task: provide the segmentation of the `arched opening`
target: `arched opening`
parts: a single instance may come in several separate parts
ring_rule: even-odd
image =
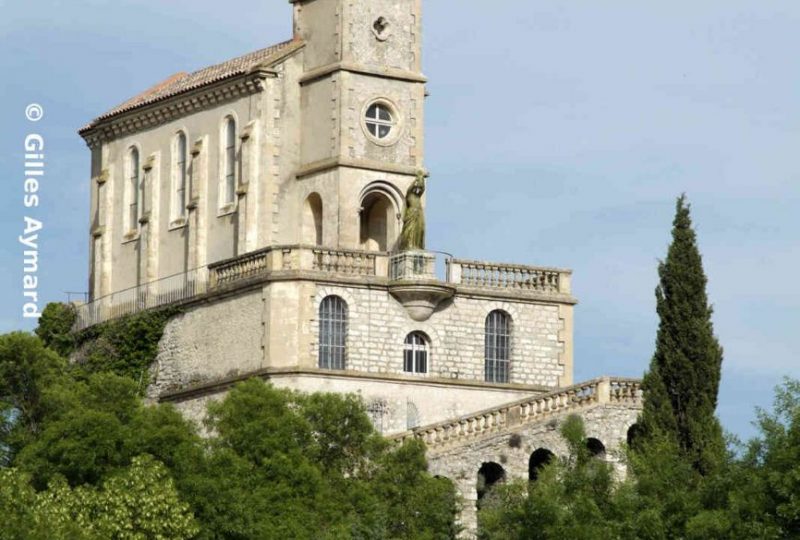
[[[318,354],[319,368],[344,370],[346,365],[346,351],[348,316],[348,307],[345,301],[337,296],[332,295],[324,298],[320,304],[319,311],[319,349]]]
[[[496,462],[484,462],[479,469],[477,477],[477,495],[478,505],[480,505],[480,501],[489,493],[493,486],[504,481],[506,474],[504,468]]]
[[[429,340],[426,335],[421,332],[412,332],[406,336],[404,343],[403,371],[409,373],[423,374],[428,372],[429,356]]]
[[[592,457],[595,457],[600,459],[604,459],[606,455],[606,450],[604,445],[599,439],[593,438],[588,438],[586,441],[586,446],[589,453]]]
[[[392,249],[395,236],[395,208],[388,196],[380,192],[371,192],[363,199],[360,217],[360,240],[363,249],[371,251],[388,251]]]
[[[302,223],[301,227],[302,243],[319,246],[323,244],[323,227],[322,223],[323,211],[323,205],[321,197],[318,193],[312,193],[306,198],[303,209]]]
[[[635,423],[628,428],[626,440],[628,447],[632,448],[636,448],[643,434],[643,429],[641,425],[637,423]]]
[[[551,463],[555,456],[551,451],[545,448],[539,448],[531,454],[529,462],[529,480],[533,482],[537,480],[541,471],[547,464]]]
[[[508,383],[510,379],[511,328],[511,318],[509,314],[501,310],[494,310],[486,317],[485,324],[485,378],[486,382]]]

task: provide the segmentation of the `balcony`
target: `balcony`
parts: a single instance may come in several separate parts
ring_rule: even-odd
[[[393,254],[298,245],[270,247],[110,294],[78,306],[75,330],[81,330],[108,320],[154,308],[191,303],[199,299],[271,280],[304,278],[334,280],[346,283],[360,283],[366,280],[385,287],[401,301],[415,320],[425,320],[442,301],[461,291],[477,294],[549,297],[570,300],[570,270],[454,259],[450,254],[430,251],[412,251]]]

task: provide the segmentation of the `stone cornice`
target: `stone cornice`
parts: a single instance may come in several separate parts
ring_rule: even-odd
[[[425,83],[428,79],[422,74],[410,71],[391,68],[378,68],[345,62],[338,62],[311,70],[302,75],[299,81],[301,85],[321,78],[335,72],[344,71],[358,74],[398,80],[406,82]]]
[[[390,383],[396,385],[411,384],[415,386],[454,387],[504,392],[513,391],[519,391],[533,394],[551,392],[554,388],[536,385],[489,383],[478,380],[470,380],[441,377],[428,377],[410,376],[392,373],[383,373],[379,374],[348,370],[328,370],[316,368],[265,368],[234,376],[221,378],[215,380],[161,393],[157,399],[161,402],[176,402],[225,391],[237,383],[253,377],[259,377],[267,380],[272,379],[290,377],[323,377],[335,379],[359,380]]]
[[[175,96],[167,100],[125,113],[101,122],[97,125],[80,133],[89,147],[95,147],[103,143],[128,134],[154,127],[213,105],[260,92],[264,87],[264,80],[277,77],[277,71],[261,68],[242,75]]]
[[[354,159],[339,156],[310,163],[302,166],[296,171],[295,175],[298,179],[335,168],[340,167],[344,167],[374,171],[415,176],[420,167],[385,162],[362,159]]]

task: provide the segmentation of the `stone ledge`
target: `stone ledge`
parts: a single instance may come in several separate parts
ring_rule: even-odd
[[[537,385],[488,383],[476,380],[453,379],[441,377],[429,377],[409,376],[392,373],[375,374],[349,370],[338,371],[315,368],[266,368],[234,376],[220,378],[216,380],[162,393],[157,397],[159,402],[177,402],[223,391],[231,387],[237,383],[253,377],[259,377],[267,380],[286,377],[303,376],[323,377],[341,379],[355,379],[418,386],[451,387],[469,388],[502,392],[513,391],[528,391],[532,394],[538,394],[552,392],[555,388]]]
[[[345,62],[339,62],[330,64],[309,71],[302,75],[299,81],[300,85],[317,80],[330,74],[342,71],[364,75],[398,80],[406,82],[419,83],[423,83],[427,82],[427,78],[422,74],[400,69],[392,68],[379,68],[361,65]]]
[[[364,159],[353,159],[339,156],[324,159],[303,165],[296,171],[295,176],[298,179],[339,167],[367,170],[379,172],[390,173],[412,176],[415,176],[419,168],[414,166]]]

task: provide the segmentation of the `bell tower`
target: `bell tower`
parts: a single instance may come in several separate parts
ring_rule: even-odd
[[[301,103],[300,164],[297,173],[298,196],[304,207],[300,231],[315,231],[313,237],[325,246],[389,252],[397,247],[406,191],[423,165],[423,115],[426,79],[421,72],[421,0],[290,0],[294,7],[294,36],[305,43],[300,94]],[[306,222],[321,218],[321,228]]]

